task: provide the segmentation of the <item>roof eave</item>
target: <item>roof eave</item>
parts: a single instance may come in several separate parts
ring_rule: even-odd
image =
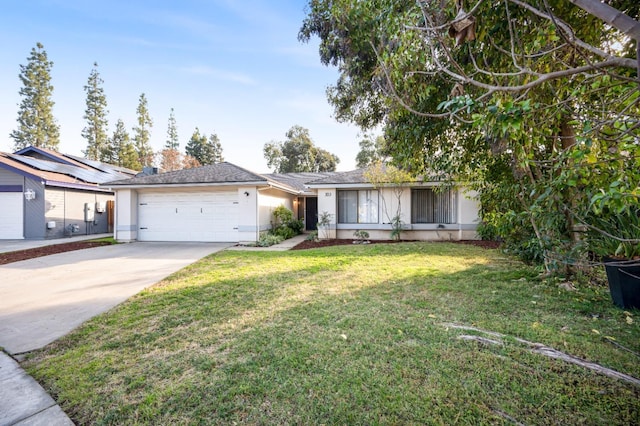
[[[102,186],[112,188],[115,190],[122,189],[132,189],[155,188],[165,187],[168,188],[195,187],[203,187],[236,186],[268,186],[268,181],[249,181],[247,182],[204,182],[182,183],[151,183],[125,184],[109,183],[99,184]]]

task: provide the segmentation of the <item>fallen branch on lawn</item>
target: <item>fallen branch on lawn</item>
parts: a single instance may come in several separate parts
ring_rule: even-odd
[[[501,411],[497,410],[492,410],[495,414],[506,419],[515,424],[518,426],[525,426],[524,424],[516,420],[516,419],[509,415]]]
[[[529,352],[539,354],[552,358],[562,360],[569,363],[583,367],[612,378],[625,381],[640,387],[640,380],[632,376],[607,368],[595,363],[584,360],[557,350],[553,348],[540,343],[536,343],[515,337],[511,337],[516,341],[526,346]],[[502,339],[510,336],[499,333],[480,329],[474,327],[451,323],[442,323],[444,327],[480,333],[493,337],[495,339],[490,339],[479,336],[475,336],[463,335],[458,337],[459,339],[477,341],[486,344],[503,345]]]

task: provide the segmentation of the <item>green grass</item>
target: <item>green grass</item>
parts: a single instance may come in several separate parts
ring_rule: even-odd
[[[111,244],[120,244],[112,237],[102,237],[104,238],[100,238],[88,240],[88,241],[93,242],[107,242]]]
[[[606,288],[582,288],[572,293],[536,278],[536,271],[493,251],[462,245],[439,243],[404,243],[387,245],[347,246],[292,252],[222,252],[195,263],[32,356],[25,364],[77,424],[514,424],[638,424],[640,419],[640,387],[570,364],[532,353],[511,337],[500,346],[461,340],[457,337],[468,332],[445,326],[449,323],[463,324],[543,344],[635,377],[640,377],[639,356],[609,342],[604,335],[633,352],[640,352],[639,312],[626,312],[612,306]]]

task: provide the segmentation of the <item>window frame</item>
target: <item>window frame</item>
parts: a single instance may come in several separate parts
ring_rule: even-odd
[[[439,190],[433,187],[422,187],[418,188],[411,188],[411,192],[410,196],[411,202],[411,224],[422,225],[452,225],[458,223],[458,214],[457,191],[453,189]],[[430,194],[428,199],[418,200],[419,193],[426,193]],[[421,207],[420,211],[417,209]]]
[[[380,194],[378,189],[345,189],[343,190],[337,190],[337,224],[352,225],[365,224],[379,224],[380,212]],[[343,202],[345,201],[344,195],[350,193],[355,193],[355,200],[349,200],[348,202],[355,205],[354,211],[345,211]],[[362,193],[371,193],[365,195],[366,203],[361,203]],[[355,221],[350,221],[349,216],[355,216]],[[372,221],[361,220],[362,217],[368,218]],[[365,212],[360,210],[364,208],[368,209]]]

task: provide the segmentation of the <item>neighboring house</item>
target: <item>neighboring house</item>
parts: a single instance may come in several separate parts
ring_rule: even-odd
[[[0,152],[0,239],[54,239],[76,234],[80,235],[106,233],[111,231],[109,224],[109,207],[113,208],[114,193],[97,185],[111,180],[131,177],[135,175],[134,171],[41,148],[27,147],[13,154]]]
[[[365,179],[362,170],[349,172],[268,174],[257,174],[227,162],[217,164],[111,182],[102,186],[116,192],[115,238],[120,241],[187,241],[256,242],[262,233],[272,228],[273,210],[280,205],[291,209],[296,217],[305,219],[305,229],[314,230],[320,213],[326,212],[331,218],[328,238],[352,238],[355,230],[367,230],[374,239],[388,239],[391,231],[390,218],[395,215],[397,200],[392,188],[376,189]],[[409,182],[401,195],[402,217],[405,229],[403,239],[428,240],[453,240],[478,238],[475,231],[478,220],[478,204],[473,198],[469,198],[459,189],[433,191],[438,182]]]

